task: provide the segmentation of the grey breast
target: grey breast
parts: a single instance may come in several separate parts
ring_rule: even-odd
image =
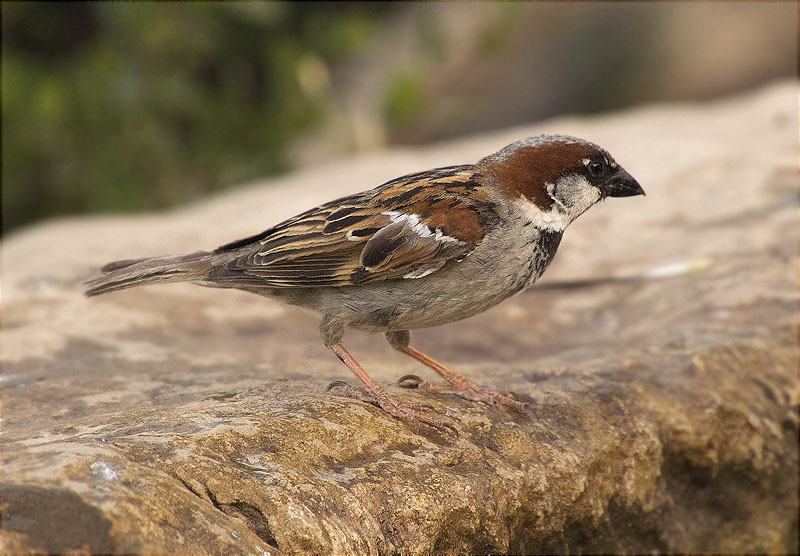
[[[411,329],[435,326],[462,319],[484,311],[532,284],[544,271],[552,259],[561,237],[561,232],[542,232],[521,218],[510,218],[502,226],[490,232],[481,244],[465,259],[422,278],[396,280],[356,287],[329,288],[319,293],[311,303],[304,304],[324,314],[329,314],[356,328],[372,331]]]

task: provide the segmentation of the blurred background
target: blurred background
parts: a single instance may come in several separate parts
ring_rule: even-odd
[[[238,184],[365,150],[430,142],[568,113],[595,113],[644,103],[711,98],[757,87],[767,82],[796,75],[798,11],[794,3],[207,3],[6,3],[2,4],[2,227],[4,233],[47,217],[93,212],[132,212],[171,206]]]

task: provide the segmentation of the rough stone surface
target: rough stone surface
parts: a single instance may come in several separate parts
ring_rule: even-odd
[[[3,244],[2,539],[4,552],[290,553],[789,552],[797,550],[797,193],[797,83],[784,83],[738,98],[697,105],[647,107],[592,119],[562,119],[416,150],[385,152],[297,173],[170,213],[131,217],[85,218],[45,223],[13,236]],[[582,216],[567,233],[552,268],[533,289],[471,319],[415,334],[415,344],[479,382],[520,392],[535,404],[535,415],[521,415],[452,397],[424,396],[424,401],[452,420],[460,435],[454,439],[422,427],[418,431],[367,404],[324,394],[330,380],[356,381],[318,342],[315,316],[246,293],[206,289],[186,284],[156,286],[86,300],[79,282],[108,260],[208,248],[260,230],[318,202],[372,186],[407,171],[474,160],[516,139],[542,131],[580,135],[606,146],[645,187],[648,197],[612,200]],[[391,386],[403,373],[431,374],[390,349],[380,337],[350,332],[345,341],[373,376],[402,401],[420,401],[421,394]]]

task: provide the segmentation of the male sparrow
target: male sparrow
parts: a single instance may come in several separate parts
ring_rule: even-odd
[[[447,385],[429,383],[410,375],[400,381],[431,392],[456,394],[467,399],[524,410],[527,406],[512,392],[483,388],[409,345],[409,330],[444,324],[480,313],[533,284],[553,259],[566,226],[600,199],[645,194],[638,182],[601,147],[579,138],[559,135],[541,135],[516,142],[474,164],[445,167],[402,176],[370,190],[326,203],[278,224],[261,233],[214,249],[183,255],[111,262],[101,269],[102,275],[88,282],[87,296],[148,284],[188,280],[206,286],[236,288],[313,309],[321,315],[320,333],[323,341],[366,387],[362,390],[338,381],[328,386],[341,388],[343,393],[377,405],[400,419],[425,423],[440,429],[452,427],[412,406],[397,403],[368,374],[341,343],[346,325],[370,332],[383,331],[391,346],[429,367],[447,381]]]

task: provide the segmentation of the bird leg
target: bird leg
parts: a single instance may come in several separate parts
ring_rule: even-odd
[[[354,374],[365,385],[365,389],[357,389],[341,381],[334,381],[328,386],[327,391],[338,387],[344,396],[361,400],[375,405],[394,416],[408,422],[428,424],[441,432],[458,435],[457,431],[453,426],[435,418],[427,416],[416,407],[396,403],[380,385],[374,381],[341,343],[335,343],[327,346]]]
[[[467,378],[420,351],[409,345],[410,335],[408,331],[392,331],[385,334],[388,341],[393,348],[409,356],[422,363],[434,371],[447,381],[447,385],[432,383],[426,381],[415,375],[406,375],[400,378],[398,382],[401,387],[415,388],[419,390],[445,394],[453,394],[470,400],[483,402],[492,405],[504,405],[521,412],[531,409],[530,405],[519,400],[519,396],[513,392],[482,387],[474,383]]]

